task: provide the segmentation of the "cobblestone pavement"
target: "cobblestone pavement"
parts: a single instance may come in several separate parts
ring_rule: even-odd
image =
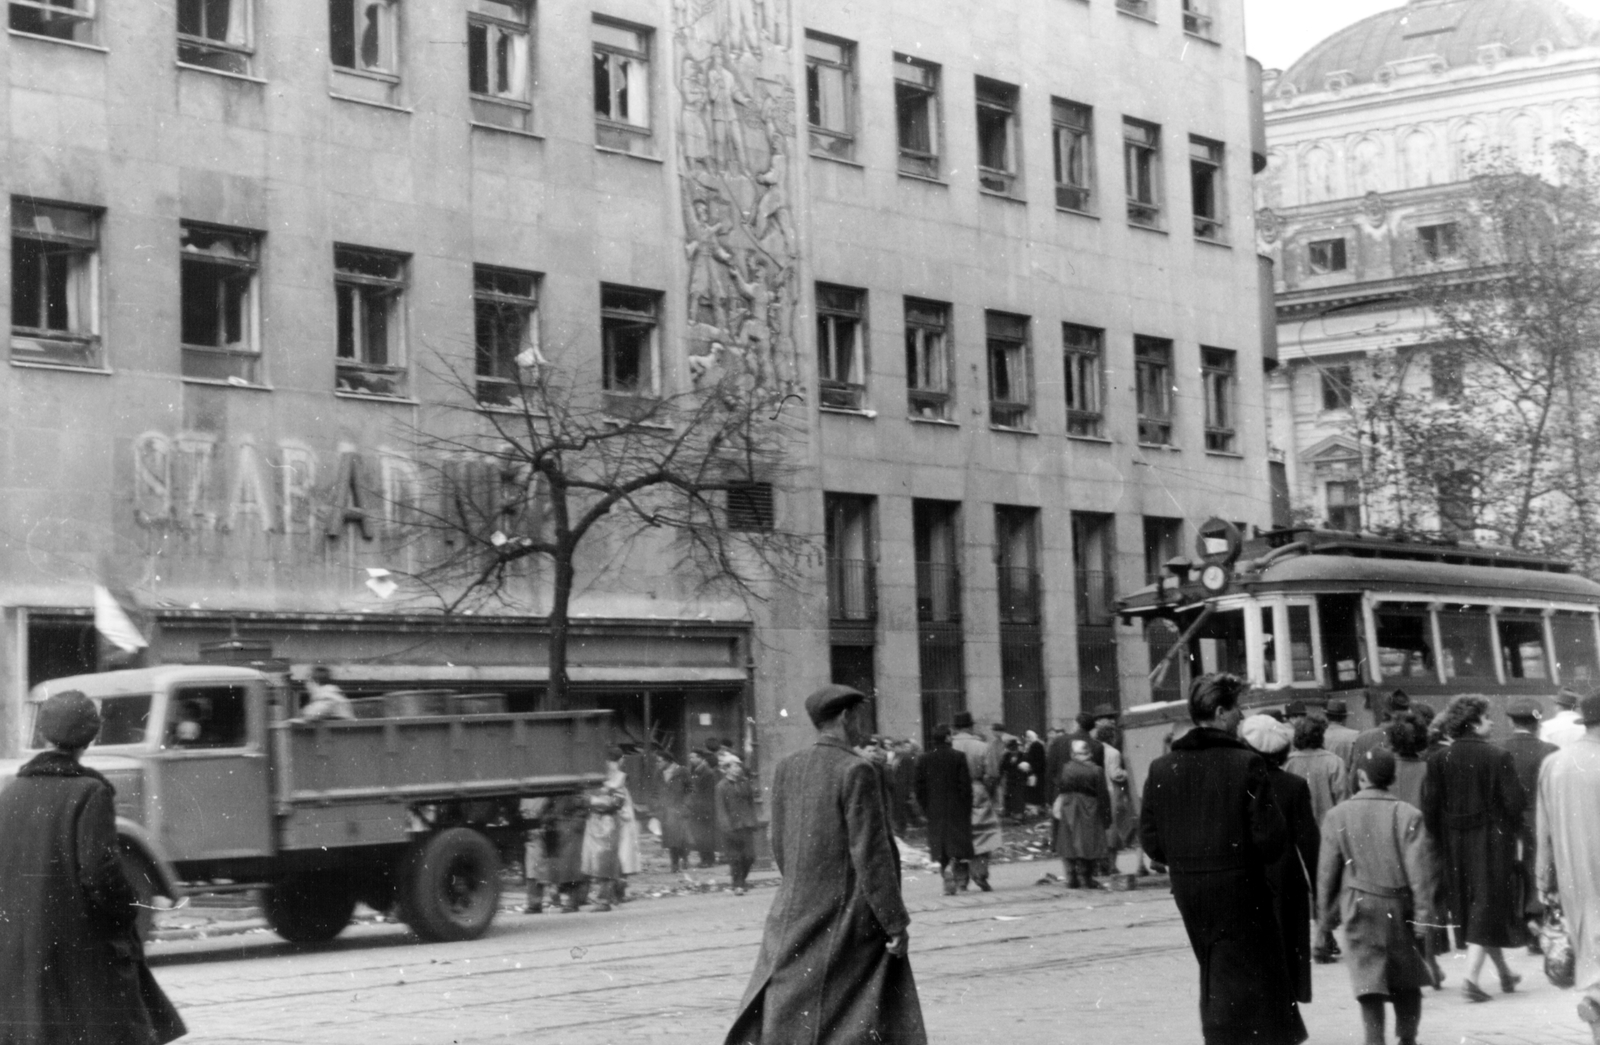
[[[627,904],[609,914],[503,914],[485,938],[465,944],[420,945],[398,924],[358,924],[327,948],[295,948],[262,931],[156,941],[149,950],[157,976],[183,1010],[194,1045],[343,1044],[362,1041],[443,1045],[521,1041],[566,1045],[644,1045],[719,1042],[729,1025],[751,969],[772,890],[761,887],[740,898],[727,893],[672,895]],[[1034,884],[1054,864],[1019,863],[994,868],[995,892],[943,897],[936,874],[908,873],[905,894],[913,912],[912,957],[931,1039],[941,1043],[1198,1043],[1195,969],[1178,916],[1164,888],[1090,894]],[[1523,991],[1472,1006],[1458,995],[1464,958],[1446,959],[1447,989],[1426,997],[1422,1041],[1436,1045],[1589,1045],[1589,1033],[1575,1018],[1576,995],[1549,987],[1535,958],[1519,952],[1511,961],[1524,976]],[[1313,1043],[1358,1043],[1360,1019],[1341,965],[1315,967],[1315,1002],[1304,1010]]]

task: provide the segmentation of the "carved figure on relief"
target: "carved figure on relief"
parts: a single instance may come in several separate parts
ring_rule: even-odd
[[[688,265],[686,288],[689,340],[685,350],[689,376],[699,384],[715,371],[737,367],[771,394],[791,392],[798,361],[773,357],[793,354],[794,287],[797,238],[792,218],[790,180],[795,97],[790,71],[788,0],[677,0],[674,5],[675,38],[679,47],[680,169]]]
[[[1379,142],[1370,137],[1365,137],[1356,143],[1352,150],[1353,182],[1354,195],[1364,195],[1369,192],[1382,192],[1387,188],[1384,177],[1383,150]]]
[[[1330,151],[1321,145],[1315,145],[1306,151],[1302,159],[1305,190],[1302,203],[1314,203],[1323,202],[1334,198],[1333,171],[1333,160]]]

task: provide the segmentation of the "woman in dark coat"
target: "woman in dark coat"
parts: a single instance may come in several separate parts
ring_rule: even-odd
[[[1056,851],[1063,861],[1069,889],[1081,888],[1094,889],[1100,886],[1093,876],[1095,867],[1108,856],[1106,832],[1112,821],[1111,798],[1103,770],[1093,764],[1088,742],[1080,738],[1074,740],[1071,747],[1071,760],[1061,768],[1058,793],[1053,810],[1057,822]]]
[[[1200,969],[1200,1016],[1205,1045],[1297,1045],[1307,1037],[1286,963],[1266,869],[1285,851],[1288,830],[1275,803],[1265,761],[1234,735],[1241,716],[1236,705],[1244,683],[1234,676],[1210,674],[1194,679],[1188,691],[1189,712],[1196,728],[1174,741],[1170,752],[1152,763],[1143,794],[1140,840],[1149,859],[1169,866],[1173,893]]]
[[[1429,755],[1423,791],[1423,812],[1427,829],[1439,848],[1448,910],[1459,943],[1466,943],[1469,960],[1462,991],[1470,1002],[1490,999],[1477,981],[1486,957],[1494,961],[1504,993],[1513,991],[1520,978],[1507,966],[1501,948],[1525,944],[1517,881],[1517,838],[1526,803],[1511,754],[1487,741],[1490,725],[1488,699],[1475,695],[1454,696],[1439,718],[1440,732],[1450,740],[1449,746]]]
[[[662,848],[668,852],[672,873],[687,868],[691,840],[688,820],[689,772],[666,752],[659,750],[656,754],[660,774],[659,799]]]
[[[101,721],[94,704],[79,691],[68,691],[51,696],[38,712],[37,730],[55,746],[30,760],[0,796],[0,970],[0,1041],[10,1045],[159,1045],[184,1034],[182,1022],[147,970],[136,929],[137,897],[119,863],[114,814],[114,788],[102,774],[78,762],[83,751],[98,734]]]
[[[715,755],[697,750],[689,753],[689,774],[688,815],[691,846],[699,854],[699,867],[714,865],[718,848],[715,791],[721,777],[715,766]]]
[[[1047,747],[1036,732],[1028,730],[1025,734],[1024,758],[1029,767],[1028,776],[1027,803],[1041,808],[1049,806],[1054,796],[1049,792],[1053,784],[1045,778],[1047,758]]]
[[[1274,801],[1284,816],[1290,842],[1281,855],[1267,866],[1267,876],[1272,889],[1286,958],[1293,978],[1297,1002],[1309,1003],[1312,999],[1310,923],[1314,912],[1313,896],[1320,849],[1320,833],[1308,781],[1285,770],[1295,732],[1293,728],[1266,715],[1255,715],[1243,721],[1240,733],[1247,743],[1261,754],[1267,763]]]
[[[930,857],[940,865],[946,896],[965,889],[968,883],[968,862],[974,855],[971,820],[972,792],[970,769],[965,754],[952,748],[949,727],[941,725],[934,731],[932,749],[916,760],[914,791],[926,820]]]
[[[1027,801],[1027,783],[1029,772],[1021,767],[1027,764],[1018,739],[1013,737],[1007,740],[1005,750],[1001,757],[1001,772],[1004,782],[1004,814],[1015,819],[1024,816]]]

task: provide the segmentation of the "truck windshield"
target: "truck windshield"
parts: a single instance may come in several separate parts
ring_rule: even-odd
[[[102,728],[92,746],[124,745],[141,743],[145,739],[152,702],[152,694],[132,694],[99,698],[97,702],[102,718]],[[34,707],[35,722],[30,747],[43,748],[51,746],[37,730],[37,703]]]

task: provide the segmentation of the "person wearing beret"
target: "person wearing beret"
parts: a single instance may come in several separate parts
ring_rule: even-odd
[[[808,696],[805,708],[818,733],[815,745],[785,757],[774,769],[770,814],[771,849],[782,878],[766,922],[754,970],[726,1040],[727,1045],[772,1045],[874,1042],[886,1045],[926,1045],[927,1034],[907,952],[909,919],[901,894],[899,857],[890,829],[877,770],[855,750],[866,740],[861,692],[842,685],[829,685]]]
[[[1340,757],[1348,765],[1352,755],[1354,742],[1360,734],[1345,724],[1348,716],[1348,707],[1342,699],[1334,698],[1327,702],[1325,713],[1328,724],[1325,731],[1323,747]]]
[[[50,696],[38,709],[36,731],[53,746],[27,762],[0,795],[0,997],[0,1041],[12,1045],[160,1045],[186,1034],[183,1022],[146,967],[138,927],[138,897],[120,865],[115,827],[114,788],[103,775],[79,761],[84,751],[100,731],[100,717],[94,702],[74,689]]]
[[[1285,958],[1294,982],[1296,1000],[1303,1004],[1312,1002],[1312,947],[1308,927],[1315,915],[1313,896],[1320,841],[1320,824],[1310,786],[1304,778],[1286,770],[1292,743],[1300,729],[1264,715],[1253,715],[1241,721],[1240,738],[1261,754],[1268,766],[1274,802],[1284,816],[1290,842],[1282,854],[1267,866],[1267,878],[1271,887],[1283,941]],[[1313,721],[1306,717],[1300,718],[1301,724]],[[1326,944],[1328,939],[1319,937],[1319,945]]]

